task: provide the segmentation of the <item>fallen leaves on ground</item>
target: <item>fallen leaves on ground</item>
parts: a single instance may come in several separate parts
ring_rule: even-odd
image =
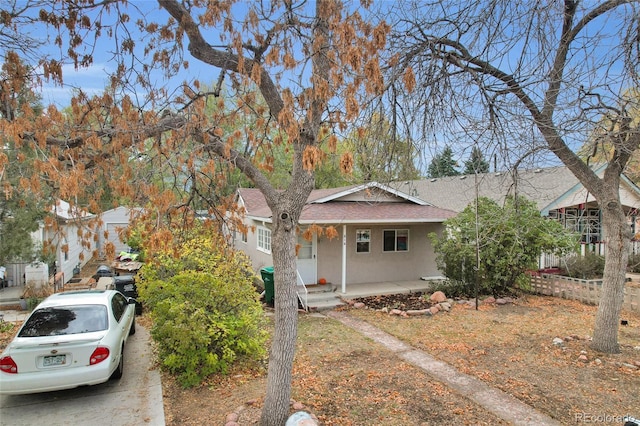
[[[456,305],[451,312],[428,317],[400,318],[370,309],[360,310],[350,309],[351,314],[370,323],[452,365],[460,371],[474,376],[566,424],[573,424],[579,414],[638,415],[637,391],[640,387],[640,372],[620,367],[618,363],[640,360],[640,352],[632,348],[640,344],[640,315],[623,312],[630,325],[620,329],[621,354],[609,355],[596,353],[589,348],[588,336],[592,331],[596,308],[573,301],[528,295],[517,300],[515,304],[503,306],[481,306],[481,310],[469,309]],[[460,424],[479,425],[506,424],[490,412],[462,396],[417,368],[400,360],[388,350],[335,321],[325,317],[301,314],[297,349],[293,373],[292,398],[318,417],[323,425],[429,425]],[[163,381],[168,425],[188,424],[195,425],[223,423],[226,414],[242,406],[247,407],[240,417],[240,425],[257,425],[266,384],[266,368],[250,374],[233,371],[228,379],[216,379],[199,388],[179,391],[171,381]],[[552,343],[554,337],[570,337],[560,348]],[[581,351],[586,351],[588,362],[578,361]],[[394,303],[409,306],[415,299],[405,302],[395,299]],[[243,380],[232,380],[240,373]]]

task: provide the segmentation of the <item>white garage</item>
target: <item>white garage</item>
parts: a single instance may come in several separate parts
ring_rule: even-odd
[[[101,215],[102,223],[101,229],[99,233],[99,251],[101,255],[105,255],[105,250],[106,244],[110,242],[114,245],[116,255],[123,251],[127,251],[130,247],[123,242],[124,236],[132,217],[139,213],[141,209],[133,209],[121,206],[121,207],[106,211]]]

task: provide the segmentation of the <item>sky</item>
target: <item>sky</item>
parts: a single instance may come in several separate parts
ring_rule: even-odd
[[[115,69],[116,65],[108,52],[112,51],[114,40],[104,36],[98,39],[98,44],[94,52],[94,61],[91,66],[75,69],[73,65],[67,64],[63,66],[64,86],[44,82],[41,93],[44,105],[53,104],[60,108],[69,106],[73,92],[73,88],[80,87],[88,96],[100,94],[109,83],[109,76]],[[129,3],[144,12],[145,16],[156,19],[160,22],[166,21],[168,14],[160,10],[156,0],[133,0]],[[50,42],[56,35],[51,29],[44,26],[37,26],[41,34],[47,34],[49,41],[43,48],[43,52],[59,57],[61,51]],[[184,73],[183,78],[196,77],[202,74],[204,66],[197,63],[187,52],[191,67],[188,73]],[[139,15],[135,12],[131,12],[132,20],[138,19]],[[135,31],[135,25],[128,25],[127,29]],[[137,48],[142,49],[142,42],[137,42]]]
[[[89,67],[76,70],[69,65],[63,67],[65,85],[61,86],[45,83],[42,88],[41,94],[44,105],[53,103],[59,108],[63,108],[69,105],[73,87],[80,87],[87,95],[101,94],[108,83],[108,75],[114,71],[115,63],[109,60],[109,52],[113,45],[113,40],[103,36],[95,52],[93,64]],[[217,78],[218,70],[199,61],[189,57],[188,52],[184,52],[190,64],[190,69],[169,83],[175,86],[185,79],[197,79],[204,84],[212,84]],[[161,22],[165,21],[168,16],[167,12],[160,10],[156,0],[131,0],[130,5],[141,10],[149,18]],[[32,33],[44,38],[47,34],[50,39],[46,47],[53,56],[61,54],[50,40],[56,35],[43,26],[35,26]],[[136,15],[132,12],[132,20],[138,19]],[[425,153],[430,158],[435,152]],[[141,47],[142,43],[138,43]]]

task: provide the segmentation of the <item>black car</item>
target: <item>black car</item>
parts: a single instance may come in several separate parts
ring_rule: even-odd
[[[114,281],[115,289],[119,291],[123,294],[128,298],[132,298],[136,300],[135,304],[136,308],[135,310],[137,315],[140,315],[142,312],[142,304],[137,300],[138,296],[137,287],[135,281],[135,276],[130,274],[125,275],[119,275],[113,276]]]

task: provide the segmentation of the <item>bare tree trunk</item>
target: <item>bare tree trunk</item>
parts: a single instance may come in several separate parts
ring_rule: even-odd
[[[601,203],[606,246],[605,261],[605,266],[601,296],[596,317],[592,343],[591,347],[595,350],[607,353],[619,353],[618,336],[619,318],[624,298],[624,289],[626,278],[626,269],[628,261],[628,242],[630,238],[630,231],[626,225],[626,219],[616,190],[616,201],[612,200],[605,203]]]
[[[296,286],[296,263],[295,248],[297,241],[295,227],[290,227],[278,219],[273,233],[272,246],[277,249],[273,250],[275,298],[275,327],[269,361],[266,396],[260,423],[263,426],[281,426],[286,422],[289,411],[293,362],[297,337],[297,324],[298,316]]]

